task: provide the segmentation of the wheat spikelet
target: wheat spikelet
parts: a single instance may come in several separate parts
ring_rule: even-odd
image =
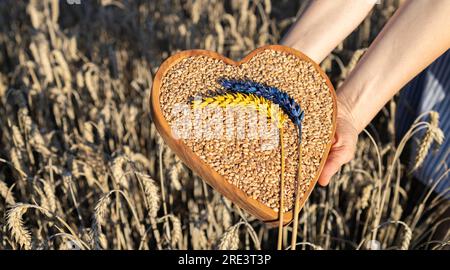
[[[221,238],[220,241],[219,246],[219,250],[237,250],[239,247],[239,229],[240,223],[238,223],[227,230]]]
[[[222,204],[218,205],[218,209],[217,211],[218,215],[220,218],[222,227],[224,228],[228,228],[232,225],[233,221],[232,222],[232,217],[227,207],[230,203],[226,201],[225,201],[226,199],[224,198],[224,204]]]
[[[49,156],[51,153],[46,146],[47,145],[44,139],[37,126],[28,115],[24,115],[22,120],[26,131],[29,135],[29,142],[36,150],[38,152],[45,156]]]
[[[48,209],[53,212],[55,212],[57,207],[57,200],[54,191],[54,187],[47,181],[42,180],[43,186],[43,190],[47,199],[48,203]]]
[[[144,194],[148,205],[147,206],[149,213],[150,217],[155,218],[157,217],[157,214],[160,207],[160,198],[158,194],[158,188],[155,183],[153,179],[149,176],[144,174],[139,173],[135,174],[141,179],[144,190]]]
[[[290,96],[286,93],[275,87],[272,87],[265,84],[258,83],[254,81],[248,80],[238,80],[222,78],[218,81],[227,91],[231,91],[232,93],[253,94],[258,97],[266,99],[273,103],[278,105],[282,110],[290,118],[294,125],[300,127],[304,117],[304,112],[299,104]]]
[[[95,249],[100,249],[101,237],[102,233],[101,232],[101,224],[104,224],[105,222],[106,215],[108,211],[108,207],[111,201],[110,196],[113,192],[110,192],[100,198],[96,205],[94,209],[94,213],[91,227],[91,231],[92,235],[91,238],[93,241],[93,245]]]
[[[442,144],[444,140],[444,136],[443,132],[439,127],[439,114],[433,110],[430,114],[430,121],[429,126],[418,148],[417,153],[415,160],[415,164],[412,170],[413,172],[422,165],[434,141],[438,146]]]
[[[263,97],[260,97],[253,94],[235,93],[226,93],[228,94],[219,95],[205,98],[202,100],[194,100],[192,103],[194,109],[203,108],[207,106],[214,106],[223,108],[228,107],[236,107],[240,106],[255,109],[259,112],[264,113],[269,120],[276,122],[277,126],[281,127],[288,118],[286,114],[284,114],[278,105],[274,103]]]
[[[25,228],[24,223],[22,217],[27,210],[27,206],[21,204],[17,204],[7,211],[6,221],[9,229],[14,240],[18,243],[21,248],[27,249],[31,249],[31,235],[29,231]]]
[[[83,136],[87,142],[92,143],[94,143],[94,138],[93,127],[91,123],[90,122],[86,122],[83,124],[83,128],[82,130]]]
[[[128,181],[124,167],[127,163],[127,161],[126,157],[122,155],[118,155],[118,156],[114,158],[111,166],[111,170],[113,175],[114,180],[120,185],[125,188],[128,189],[129,186]]]
[[[393,208],[391,216],[393,218],[391,219],[398,220],[401,218],[403,211],[402,205],[398,204],[393,207],[394,209]]]
[[[363,210],[368,207],[372,191],[372,186],[370,185],[368,185],[364,187],[362,191],[362,194],[357,203],[356,207],[362,210]]]
[[[13,166],[14,167],[19,170],[23,170],[25,167],[23,160],[23,155],[21,151],[15,147],[11,147],[10,151],[9,152],[10,159]]]
[[[108,210],[108,207],[111,201],[110,197],[111,193],[111,192],[100,198],[100,199],[97,203],[94,210],[94,215],[95,219],[99,224],[103,224],[105,222],[105,218]]]
[[[199,250],[206,249],[208,246],[208,241],[204,231],[194,225],[192,229],[191,230],[191,243],[194,250]]]
[[[12,135],[13,141],[15,145],[18,149],[24,149],[25,145],[25,143],[22,135],[19,129],[16,125],[12,125]]]
[[[179,191],[182,190],[182,185],[180,181],[180,175],[182,171],[183,165],[180,160],[176,160],[176,162],[174,166],[172,166],[172,168],[169,173],[171,181],[171,185],[173,186],[175,190]]]
[[[15,200],[13,195],[10,189],[1,179],[0,182],[0,195],[5,199],[6,203],[10,205],[14,205],[15,204]]]
[[[91,186],[95,183],[96,179],[95,174],[94,176],[94,172],[92,168],[92,167],[85,164],[83,164],[83,174],[85,177],[89,185]]]
[[[179,218],[173,215],[169,215],[170,219],[172,222],[171,239],[171,243],[172,247],[176,246],[178,242],[182,239],[182,229],[181,222]]]
[[[409,227],[409,226],[404,223],[402,224],[405,230],[404,233],[403,240],[401,246],[401,250],[408,250],[409,248],[412,237],[412,231]]]
[[[50,209],[49,202],[47,198],[47,197],[43,191],[40,186],[39,186],[35,183],[33,183],[33,188],[35,192],[39,195],[40,201],[39,205],[43,208],[46,209]]]
[[[89,63],[84,66],[83,65],[83,70],[86,70],[84,76],[85,74],[84,80],[86,87],[93,101],[97,104],[99,104],[98,89],[98,83],[99,79],[98,72],[99,74],[98,68],[95,64],[91,63]]]

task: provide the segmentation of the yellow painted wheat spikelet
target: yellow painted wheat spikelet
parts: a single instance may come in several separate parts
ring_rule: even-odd
[[[228,93],[220,95],[205,98],[201,100],[194,100],[192,103],[193,109],[198,109],[204,108],[208,106],[212,106],[224,108],[227,107],[236,107],[240,106],[244,107],[253,108],[262,113],[266,114],[267,118],[273,121],[275,120],[278,128],[281,128],[288,117],[281,109],[278,105],[274,103],[263,97],[257,96],[253,94],[233,93]]]

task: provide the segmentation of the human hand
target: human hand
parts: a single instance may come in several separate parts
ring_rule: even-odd
[[[345,100],[340,100],[338,95],[337,102],[337,113],[336,130],[331,149],[321,174],[319,178],[318,183],[322,186],[328,185],[332,176],[338,172],[342,165],[352,160],[356,149],[356,145],[358,137],[358,132],[355,126],[355,120],[348,104]]]

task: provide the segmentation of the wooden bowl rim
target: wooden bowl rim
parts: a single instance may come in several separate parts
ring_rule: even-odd
[[[336,96],[334,88],[328,77],[318,64],[301,52],[289,47],[278,45],[268,45],[255,49],[239,61],[235,61],[220,54],[212,51],[204,50],[188,50],[179,52],[169,57],[162,63],[157,72],[154,79],[150,96],[150,108],[153,121],[162,138],[181,160],[211,186],[227,198],[259,219],[265,222],[276,224],[279,213],[255,199],[249,197],[241,190],[226,180],[226,179],[204,162],[180,139],[174,139],[169,125],[162,113],[160,105],[160,89],[162,84],[162,80],[167,71],[177,63],[184,59],[194,56],[207,56],[222,61],[228,65],[237,66],[247,62],[256,55],[266,50],[271,50],[278,51],[294,55],[302,60],[310,62],[325,80],[331,94],[333,103],[332,130],[316,175],[306,191],[300,202],[301,209],[302,208],[313,189],[319,177],[327,159],[332,143],[336,128],[336,119],[337,111]],[[284,224],[288,223],[293,219],[292,209],[284,214]]]

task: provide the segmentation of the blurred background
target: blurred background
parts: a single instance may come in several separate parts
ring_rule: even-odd
[[[33,0],[27,1],[1,0],[0,5],[0,249],[274,249],[277,232],[242,211],[209,187],[179,161],[161,139],[156,131],[149,114],[149,97],[153,75],[162,61],[175,52],[188,49],[209,49],[237,60],[256,48],[268,44],[276,44],[306,6],[309,1],[231,0],[184,0],[119,1],[109,0]],[[394,123],[396,103],[394,98],[380,113],[360,139],[355,159],[344,167],[328,188],[316,188],[301,214],[298,249],[444,249],[450,241],[439,233],[438,217],[450,206],[445,196],[432,196],[430,189],[413,196],[407,164],[398,157],[407,155],[407,138],[400,142],[395,141]],[[399,1],[382,0],[365,20],[321,65],[336,87],[342,83],[386,21],[395,11]]]

